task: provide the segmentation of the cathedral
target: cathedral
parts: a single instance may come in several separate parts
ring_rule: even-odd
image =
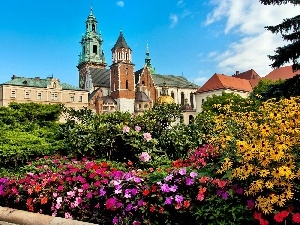
[[[156,103],[177,103],[182,105],[183,114],[190,118],[195,114],[196,104],[195,96],[198,86],[190,82],[182,76],[168,75],[157,74],[152,65],[148,46],[145,55],[145,62],[142,68],[135,70],[132,58],[133,52],[126,41],[122,30],[115,44],[111,50],[112,61],[108,67],[102,47],[103,40],[101,35],[98,31],[98,24],[91,8],[90,13],[86,21],[86,30],[80,42],[81,46],[81,51],[77,67],[79,72],[79,87],[89,92],[88,100],[90,109],[97,113],[107,113],[115,111],[127,111],[137,114],[149,109]]]

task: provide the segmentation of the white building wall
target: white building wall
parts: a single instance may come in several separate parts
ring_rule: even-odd
[[[198,113],[202,111],[202,105],[205,100],[206,102],[206,98],[209,97],[211,97],[213,95],[222,95],[222,92],[228,93],[232,93],[239,94],[241,97],[246,98],[249,96],[249,92],[245,92],[233,90],[227,89],[221,89],[213,91],[212,91],[200,93],[196,93],[196,112]]]
[[[117,107],[119,111],[124,112],[129,111],[127,112],[134,113],[134,101],[136,100],[132,99],[121,98],[119,99],[115,99],[117,103]]]

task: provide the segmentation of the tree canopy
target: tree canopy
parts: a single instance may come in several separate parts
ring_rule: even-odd
[[[282,36],[283,40],[290,43],[282,47],[277,47],[274,55],[269,55],[269,58],[274,62],[270,65],[274,68],[278,68],[283,65],[289,62],[293,62],[293,70],[295,71],[300,70],[300,60],[299,62],[300,54],[300,15],[291,18],[287,18],[283,20],[283,22],[277,25],[273,26],[266,26],[265,28],[273,33],[278,34],[278,33]],[[280,5],[289,3],[295,5],[300,5],[300,0],[260,0],[261,3],[265,5]]]

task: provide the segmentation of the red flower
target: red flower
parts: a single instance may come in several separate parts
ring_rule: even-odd
[[[154,205],[151,205],[150,210],[150,212],[154,212],[156,209]]]
[[[298,223],[300,223],[300,213],[294,213],[292,217],[293,222]]]
[[[152,185],[152,189],[151,192],[156,192],[157,190],[157,186],[156,185]]]
[[[147,189],[143,191],[143,196],[145,196],[149,195],[150,191]]]
[[[256,212],[255,210],[254,215],[254,219],[258,220],[262,219],[262,214],[260,212]]]
[[[282,222],[283,222],[284,218],[281,212],[277,213],[274,215],[274,220],[279,223]]]
[[[190,202],[187,200],[186,199],[183,203],[183,205],[186,209],[187,208],[190,206]]]
[[[47,197],[43,197],[42,199],[41,197],[41,204],[46,204],[48,200]]]
[[[162,212],[163,214],[164,209],[162,206],[159,210],[160,215]]]
[[[260,225],[268,225],[269,223],[267,220],[261,219],[260,220]]]

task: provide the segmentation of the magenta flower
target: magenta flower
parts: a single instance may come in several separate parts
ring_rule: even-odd
[[[131,191],[131,194],[134,196],[136,196],[137,192],[138,194],[138,189],[137,188],[133,188]]]
[[[186,168],[181,168],[179,171],[180,176],[181,175],[185,175],[186,173]]]
[[[178,188],[176,185],[173,185],[168,189],[172,192],[176,192]]]
[[[167,197],[165,201],[165,204],[168,205],[172,204],[173,197],[171,196],[169,197]]]
[[[127,205],[125,209],[126,211],[130,211],[132,208],[132,203],[131,203],[127,204]]]
[[[255,204],[254,200],[252,199],[250,200],[248,200],[247,203],[247,208],[251,210],[252,209],[254,208]]]
[[[194,180],[188,177],[186,179],[186,185],[190,186],[191,185],[194,183]]]
[[[117,224],[119,221],[120,220],[116,217],[114,217],[112,222],[113,224]]]
[[[91,199],[93,196],[94,195],[90,192],[87,193],[87,198]]]
[[[117,199],[114,197],[107,199],[105,204],[106,208],[107,209],[114,210],[116,207]]]
[[[146,141],[148,141],[152,140],[152,137],[150,133],[144,133],[143,136]]]
[[[183,197],[179,195],[175,195],[175,201],[179,204],[181,204],[183,200]]]
[[[170,175],[166,176],[164,180],[167,181],[169,181],[173,179],[173,175],[172,174],[168,174]]]
[[[59,188],[56,190],[61,191],[63,190],[63,186],[61,185],[57,187]]]
[[[191,172],[190,175],[193,179],[194,178],[198,176],[199,175],[195,172]]]
[[[103,186],[99,191],[99,195],[102,196],[103,196],[107,193],[106,192],[104,188]]]
[[[168,184],[163,184],[161,187],[161,191],[165,192],[169,192],[170,190]]]

